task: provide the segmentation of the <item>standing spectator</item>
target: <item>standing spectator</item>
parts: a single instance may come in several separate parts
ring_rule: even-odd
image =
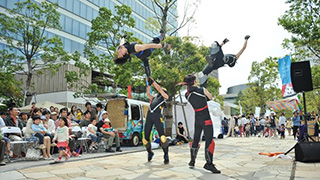
[[[270,130],[271,132],[269,137],[273,137],[271,136],[276,137],[277,137],[276,128],[277,130],[276,125],[276,119],[275,114],[272,110],[270,117]]]
[[[84,119],[82,120],[81,120],[80,125],[81,129],[83,127],[87,127],[90,123],[91,125],[91,113],[88,111],[86,111],[84,115]]]
[[[263,137],[264,136],[265,124],[266,121],[263,116],[262,119],[260,121],[260,130],[259,134]]]
[[[232,115],[230,120],[229,121],[229,129],[228,130],[227,137],[231,136],[234,137],[234,130],[235,122],[234,115]]]
[[[36,103],[34,102],[31,103],[32,107],[31,105],[31,111],[33,111],[36,107]]]
[[[250,133],[251,137],[252,135],[256,135],[255,129],[255,125],[256,121],[253,113],[250,113],[249,119],[250,121]]]
[[[101,121],[103,119],[102,116],[102,114],[106,111],[104,110],[103,109],[103,105],[101,103],[97,103],[96,106],[98,112],[97,113],[97,121]]]
[[[285,128],[284,124],[281,124],[280,129],[279,127],[280,135],[280,139],[284,139],[285,137]]]
[[[292,119],[293,125],[293,132],[294,140],[296,140],[297,132],[299,131],[297,131],[299,128],[301,124],[300,121],[300,117],[298,113],[298,111],[294,111]]]
[[[239,133],[239,127],[236,123],[235,130],[235,137],[238,137]]]
[[[251,128],[250,125],[250,123],[247,123],[245,127],[246,137],[249,137]]]
[[[48,130],[48,132],[54,136],[55,132],[55,128],[56,129],[54,120],[50,119],[51,114],[50,113],[48,110],[45,110],[42,114],[44,117],[45,115],[45,119],[43,123],[44,127]]]
[[[86,107],[86,111],[89,111],[91,114],[91,119],[96,119],[96,109],[92,107],[90,102],[86,102],[85,107]]]
[[[226,117],[225,117],[221,120],[222,130],[224,135],[227,135],[228,129],[228,122]]]
[[[320,117],[318,116],[316,116],[315,119],[315,134],[314,134],[316,137],[316,141],[319,141],[319,137],[320,127]]]
[[[291,132],[293,124],[291,118],[288,118],[286,122],[286,128],[288,132],[288,135],[291,136]]]
[[[265,128],[266,126],[265,130],[265,134],[264,132],[265,136],[266,137],[270,136],[270,121],[269,116],[266,116],[265,123]]]
[[[279,126],[283,125],[281,124],[285,125],[286,124],[286,120],[285,115],[282,111],[280,118],[279,116]]]
[[[261,137],[260,134],[261,129],[260,131],[261,127],[260,121],[256,116],[255,120],[256,118],[256,125],[255,123],[256,130],[256,134],[258,134],[258,137]]]
[[[10,108],[9,109],[9,116],[8,116],[4,119],[5,123],[6,126],[19,127],[21,131],[23,127],[23,126],[22,122],[18,119],[17,120],[18,113],[19,113],[17,108],[16,107],[12,107]],[[21,156],[21,149],[22,145],[20,144],[14,144],[13,157],[14,158],[19,156],[20,154]],[[21,141],[22,139],[20,134],[6,134],[11,141]]]
[[[246,123],[246,120],[245,115],[242,115],[242,117],[240,121],[238,122],[240,122],[239,127],[240,133],[240,137],[242,137],[242,134],[244,138],[245,136],[245,134],[244,127]]]

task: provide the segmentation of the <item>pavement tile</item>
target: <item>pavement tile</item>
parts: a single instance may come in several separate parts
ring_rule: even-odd
[[[28,179],[23,175],[24,174],[16,171],[10,171],[8,172],[4,172],[0,174],[1,179],[6,180],[15,180],[24,179]]]
[[[52,178],[56,177],[55,175],[48,172],[37,172],[33,173],[25,173],[24,175],[29,178],[37,179],[48,178]]]
[[[50,173],[58,175],[59,174],[65,174],[78,173],[80,174],[84,172],[82,169],[78,168],[65,168],[61,169],[58,169],[49,171]]]

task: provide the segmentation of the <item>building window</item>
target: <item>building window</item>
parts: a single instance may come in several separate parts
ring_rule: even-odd
[[[87,15],[86,10],[86,5],[82,3],[80,3],[81,8],[80,15],[84,18],[86,18],[86,13]]]
[[[59,23],[62,28],[63,31],[65,29],[64,25],[65,27],[65,15],[61,15],[59,21]]]
[[[77,22],[79,21],[73,20],[73,24],[72,33],[77,36],[79,36],[79,24],[81,23]]]
[[[87,18],[90,22],[92,19],[93,9],[92,8],[87,6]]]
[[[78,0],[74,0],[73,8],[73,12],[78,15],[80,15],[80,2]]]
[[[65,23],[65,31],[69,33],[72,33],[72,19],[70,17],[66,16]]]
[[[80,33],[80,37],[84,39],[86,38],[86,25],[85,25],[81,23],[80,24],[80,29],[79,27]]]
[[[64,47],[64,50],[68,52],[71,52],[71,40],[70,40],[66,38],[62,38],[64,39],[64,45],[63,43]]]
[[[59,0],[59,1],[58,5],[63,8],[67,7],[66,6],[65,3],[66,5],[66,0]]]
[[[79,43],[74,41],[72,41],[71,46],[71,52],[74,53],[76,51],[80,52],[79,51]]]
[[[72,12],[73,8],[73,0],[67,0],[66,3],[66,8],[67,10]]]
[[[1,0],[0,2],[0,6],[5,7],[6,7],[7,3],[7,0]]]

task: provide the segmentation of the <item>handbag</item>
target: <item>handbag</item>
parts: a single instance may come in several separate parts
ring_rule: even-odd
[[[36,161],[40,160],[40,150],[33,148],[28,148],[26,155],[26,160],[29,160]]]

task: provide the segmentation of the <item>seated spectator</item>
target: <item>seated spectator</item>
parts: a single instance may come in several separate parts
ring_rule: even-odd
[[[81,121],[82,117],[82,113],[81,109],[77,109],[76,119],[79,121]]]
[[[178,142],[183,141],[181,142],[187,143],[188,141],[187,135],[185,130],[183,126],[183,124],[184,123],[180,122],[179,121],[177,130],[177,134],[176,138]]]
[[[118,133],[117,133],[110,131],[105,131],[103,127],[104,123],[105,125],[105,120],[109,125],[110,121],[107,117],[106,119],[103,120],[98,122],[96,125],[98,130],[98,132],[102,133],[103,137],[107,139],[106,146],[106,152],[115,152],[113,149],[112,151],[112,147],[114,139],[116,143],[116,151],[120,152],[123,151],[120,148],[120,141]]]
[[[7,115],[5,112],[0,112],[0,128],[1,128],[6,126],[5,123],[4,119],[8,116]]]
[[[87,127],[90,123],[91,125],[91,113],[87,111],[84,113],[84,118],[85,119],[81,120],[80,125],[81,129],[83,127]]]
[[[9,116],[8,116],[4,119],[5,123],[5,125],[9,127],[9,126],[14,127],[19,127],[22,131],[23,126],[22,122],[17,118],[18,114],[19,113],[17,108],[16,107],[12,107],[10,108],[9,109]],[[19,156],[23,154],[21,154],[21,150],[22,144],[16,144],[14,145],[13,154],[13,158],[19,157]],[[7,137],[12,141],[20,141],[22,140],[21,135],[22,134],[6,134]]]
[[[47,131],[47,130],[41,123],[40,117],[36,115],[32,117],[33,123],[31,127],[31,129],[36,133],[33,135],[39,138],[39,144],[40,144],[39,148],[43,150],[42,151],[44,159],[51,159],[50,149],[51,147],[51,139],[53,139],[52,135]]]
[[[41,120],[44,120],[42,121],[43,125],[52,136],[54,136],[56,127],[55,128],[55,124],[54,120],[50,119],[51,114],[50,113],[48,110],[46,110],[41,114],[46,118]]]
[[[88,137],[90,137],[92,142],[92,143],[89,148],[91,150],[95,149],[96,150],[98,149],[97,146],[98,143],[100,143],[102,134],[98,132],[97,133],[97,128],[96,126],[97,122],[94,118],[94,120],[91,120],[91,124],[88,125]]]
[[[4,166],[7,164],[4,162],[4,158],[5,146],[5,141],[2,140],[2,136],[1,134],[0,141],[0,166]]]
[[[27,127],[26,126],[28,118],[28,114],[24,112],[21,112],[19,115],[19,119],[20,119],[23,125],[23,127]]]
[[[97,116],[96,111],[97,113],[96,109],[97,108],[93,108],[90,102],[86,102],[85,107],[86,107],[86,111],[89,111],[91,114],[91,119],[96,119],[96,114]]]

